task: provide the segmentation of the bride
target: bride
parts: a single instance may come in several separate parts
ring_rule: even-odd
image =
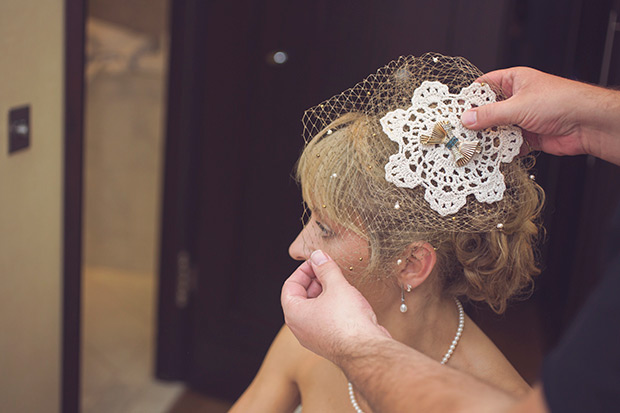
[[[489,85],[474,82],[482,73],[465,59],[426,54],[420,57],[400,57],[352,88],[305,112],[304,123],[307,143],[296,168],[307,210],[305,226],[288,250],[296,260],[307,260],[315,249],[325,251],[342,269],[349,282],[365,296],[376,314],[379,322],[395,338],[449,367],[462,370],[518,396],[530,388],[493,343],[463,311],[462,301],[486,302],[498,314],[504,311],[510,298],[525,295],[531,290],[533,276],[538,274],[534,249],[539,230],[538,219],[544,195],[527,171],[526,160],[517,158],[522,141],[520,130],[512,127],[494,128],[480,132],[470,131],[461,126],[460,114],[467,109],[500,99]],[[337,366],[302,347],[285,325],[276,337],[255,379],[232,408],[231,412],[291,412],[303,405],[303,412],[370,412],[369,407]],[[398,384],[398,372],[393,373],[394,386]]]

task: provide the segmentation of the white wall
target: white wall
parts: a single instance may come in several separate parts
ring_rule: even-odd
[[[60,407],[61,335],[61,280],[63,125],[63,69],[64,2],[60,0],[1,0],[0,5],[0,412],[58,412]],[[10,107],[31,104],[31,148],[8,156],[7,116]]]

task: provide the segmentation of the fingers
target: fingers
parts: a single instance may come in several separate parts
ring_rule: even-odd
[[[289,278],[292,281],[298,283],[302,285],[307,289],[310,285],[312,281],[316,279],[316,276],[313,269],[307,261],[305,261],[293,272]]]
[[[317,290],[320,286],[317,281],[312,268],[308,262],[303,262],[292,274],[285,282],[282,288],[281,297],[282,305],[285,306],[285,301],[289,301],[291,299],[301,299],[317,297]]]
[[[317,297],[321,294],[323,290],[322,285],[317,281],[319,280],[313,279],[311,283],[307,290],[308,299],[309,298],[315,298]]]
[[[524,137],[531,152],[532,151],[538,151],[542,150],[542,144],[540,135],[524,131]]]
[[[309,260],[300,265],[285,282],[282,288],[281,297],[282,306],[285,307],[286,303],[292,300],[315,298],[319,296],[323,291],[323,287],[322,282],[330,282],[329,280],[337,281],[339,277],[344,278],[337,264],[326,254],[319,250],[315,250],[312,254]]]
[[[307,298],[307,290],[301,285],[297,283],[287,280],[283,285],[281,292],[281,303],[282,307],[286,310],[288,303],[305,299]]]
[[[326,254],[320,250],[315,250],[312,254],[309,261],[319,282],[325,287],[330,283],[335,283],[341,281],[346,281],[338,265]]]
[[[461,118],[463,125],[469,129],[477,130],[499,125],[504,125],[519,124],[521,120],[521,115],[518,109],[518,104],[515,100],[509,99],[504,101],[493,103],[475,108],[464,112]]]
[[[532,152],[539,151],[541,150],[540,136],[537,134],[529,132],[530,131],[523,130],[523,137],[524,142],[521,149],[522,153],[528,154]]]
[[[463,114],[461,119],[464,126],[468,128],[477,130],[499,125],[519,124],[522,119],[522,115],[519,110],[518,98],[512,96],[517,92],[515,85],[515,78],[523,75],[524,68],[510,68],[490,72],[478,78],[476,81],[482,83],[487,83],[504,94],[508,99],[499,102],[486,105],[467,111]]]
[[[513,89],[514,77],[518,69],[513,68],[509,69],[496,70],[485,74],[477,79],[476,81],[482,83],[487,83],[499,89],[508,97],[513,96]]]
[[[322,251],[320,250],[316,250],[314,251],[313,251],[310,257],[310,261],[317,266],[319,266],[326,262],[331,260],[331,257]]]

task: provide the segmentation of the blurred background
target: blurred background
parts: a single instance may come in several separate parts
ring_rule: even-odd
[[[296,265],[286,251],[301,226],[301,196],[290,174],[302,147],[302,111],[349,87],[397,56],[431,51],[466,57],[483,71],[521,65],[604,86],[620,85],[619,0],[468,0],[314,1],[90,0],[4,0],[0,6],[0,110],[0,148],[11,148],[15,109],[28,107],[28,145],[14,152],[0,151],[0,332],[0,412],[223,412],[248,385],[283,320],[279,300],[280,285]],[[468,311],[531,384],[536,380],[543,355],[557,342],[597,280],[604,264],[606,224],[620,197],[618,167],[590,157],[554,158],[539,154],[535,168],[536,180],[546,189],[545,240],[541,252],[542,271],[533,297],[498,316],[483,307],[469,306]]]

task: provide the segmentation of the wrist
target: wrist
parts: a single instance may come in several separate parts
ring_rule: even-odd
[[[363,368],[368,363],[372,364],[372,360],[381,354],[382,350],[389,348],[395,344],[400,345],[397,341],[381,333],[375,335],[371,334],[363,336],[355,336],[341,342],[340,345],[336,346],[338,350],[334,353],[331,361],[341,368],[348,377],[357,375],[356,371]]]

